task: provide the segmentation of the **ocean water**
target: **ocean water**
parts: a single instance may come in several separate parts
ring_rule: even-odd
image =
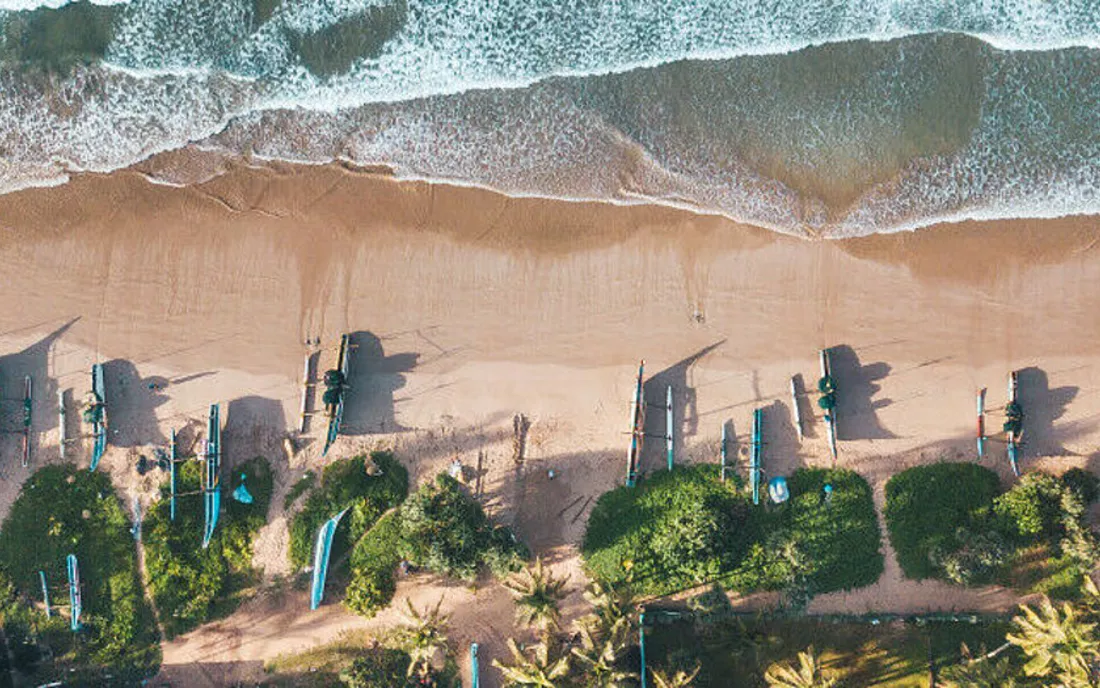
[[[182,146],[304,162],[349,161],[387,165],[400,176],[485,186],[511,194],[678,205],[796,234],[833,237],[912,229],[946,219],[1054,216],[1100,212],[1100,0],[367,0],[138,0],[103,2],[0,0],[0,191],[63,182],[72,170],[113,170]]]

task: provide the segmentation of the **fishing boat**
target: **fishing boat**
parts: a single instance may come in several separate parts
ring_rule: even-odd
[[[838,457],[837,444],[837,391],[830,364],[829,349],[821,349],[820,354],[820,360],[821,376],[818,386],[821,396],[818,403],[824,412],[824,418],[826,425],[830,452],[835,466]]]
[[[32,426],[33,392],[33,385],[31,376],[25,376],[23,407],[23,426],[22,449],[22,465],[25,469],[29,464]]]
[[[75,554],[69,554],[67,558],[67,568],[70,602],[70,626],[72,631],[79,631],[81,627],[82,603],[81,588],[78,561]]]
[[[762,439],[763,409],[757,408],[753,412],[752,433],[752,450],[750,462],[750,475],[753,503],[758,506],[760,499],[760,487],[762,475]]]
[[[985,411],[984,406],[986,390],[987,389],[983,388],[977,392],[976,399],[977,425],[977,439],[976,437],[978,458],[980,460],[984,458],[985,442],[986,438],[985,433]]]
[[[61,459],[65,459],[66,451],[66,446],[68,441],[66,435],[66,411],[64,395],[64,390],[59,389],[57,398],[58,404],[59,442],[59,450]]]
[[[324,381],[326,386],[323,400],[325,404],[329,419],[329,423],[325,443],[321,455],[325,456],[339,434],[346,396],[349,365],[350,334],[343,334],[341,338],[338,356],[338,368],[326,372]]]
[[[92,368],[92,390],[84,411],[84,420],[92,426],[93,448],[90,471],[95,471],[106,449],[108,420],[105,396],[105,384],[103,368],[101,364],[95,364]]]
[[[347,511],[346,508],[328,520],[319,528],[315,544],[310,599],[310,609],[315,610],[319,607],[323,599],[325,583],[327,576],[327,570],[331,554],[332,544],[337,527],[340,521]]]
[[[203,478],[204,516],[204,531],[202,545],[204,549],[208,546],[215,532],[218,523],[220,511],[220,448],[220,404],[213,404],[210,408],[207,433],[204,450],[201,459],[205,462]]]
[[[666,409],[666,445],[668,470],[672,471],[674,464],[674,442],[673,409],[673,394],[672,385],[667,386]]]
[[[643,397],[644,359],[640,363],[634,392],[631,402],[630,444],[628,450],[626,476],[626,486],[635,487],[638,471],[638,463],[644,440],[645,410],[645,403]]]
[[[1023,412],[1017,398],[1018,386],[1017,371],[1012,371],[1009,376],[1008,383],[1008,402],[1005,408],[1006,419],[1004,425],[1007,438],[1007,455],[1014,475],[1018,477],[1020,475],[1018,459],[1019,446],[1022,440],[1023,430]]]
[[[792,406],[796,429],[800,445],[804,439],[804,433],[797,382],[796,377],[792,376],[790,380],[790,389]]]

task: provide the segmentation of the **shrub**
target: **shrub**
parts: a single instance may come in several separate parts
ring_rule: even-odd
[[[623,486],[601,495],[591,513],[582,547],[587,568],[593,577],[606,583],[617,584],[632,579],[637,593],[643,595],[667,593],[712,580],[733,570],[745,558],[751,543],[759,541],[759,523],[751,517],[749,503],[733,481],[720,482],[716,466],[684,466],[651,476],[633,488]]]
[[[301,511],[294,516],[290,525],[290,562],[298,570],[310,562],[317,530],[322,524],[344,509],[350,509],[337,530],[333,548],[335,552],[345,548],[348,542],[355,542],[371,527],[384,512],[400,504],[407,494],[408,480],[406,469],[388,452],[374,452],[370,458],[381,471],[381,475],[369,476],[366,471],[366,455],[334,462],[325,468],[319,486],[310,492]]]
[[[44,467],[28,479],[0,529],[0,573],[11,582],[6,592],[8,611],[4,613],[5,629],[11,628],[18,642],[21,627],[27,639],[31,630],[50,645],[56,659],[71,666],[69,682],[80,676],[93,683],[101,672],[131,678],[152,673],[160,660],[157,636],[151,611],[146,603],[138,575],[136,553],[127,518],[106,474],[80,471],[70,464]],[[66,556],[75,553],[80,565],[84,632],[74,636],[59,614],[49,621],[36,612],[20,610],[14,594],[24,599],[41,600],[39,570],[45,571],[55,604],[67,601]],[[15,660],[34,664],[33,648],[19,651]]]
[[[1083,503],[1090,504],[1094,502],[1100,494],[1100,480],[1092,473],[1086,470],[1079,468],[1072,468],[1062,475],[1062,482],[1078,496]]]
[[[1002,520],[1002,525],[1010,535],[1025,541],[1040,536],[1052,537],[1058,534],[1061,528],[1061,496],[1066,487],[1058,478],[1045,474],[1032,472],[1024,475],[1014,487],[995,500],[995,511]]]
[[[204,523],[201,489],[202,467],[198,461],[183,462],[177,469],[177,492],[185,495],[177,497],[176,520],[171,522],[168,484],[161,487],[161,498],[150,512],[144,525],[145,563],[149,578],[149,586],[166,634],[170,638],[187,631],[217,616],[229,613],[239,601],[236,595],[256,578],[251,566],[254,536],[265,523],[272,490],[272,476],[269,464],[260,456],[236,468],[223,497],[224,509],[215,534],[207,548],[201,548]],[[241,484],[241,475],[254,502],[244,505],[231,497],[232,490]]]
[[[385,515],[363,537],[356,545],[351,556],[351,581],[348,586],[344,602],[351,611],[369,618],[390,603],[396,587],[394,572],[401,560],[401,528],[398,513],[394,511]]]
[[[900,566],[907,578],[924,579],[943,572],[932,561],[931,554],[935,551],[941,557],[960,548],[957,534],[960,526],[970,532],[985,532],[990,529],[993,501],[999,491],[999,482],[996,473],[972,463],[941,463],[911,468],[892,477],[886,485],[885,515],[888,532]]]
[[[355,545],[351,558],[352,573],[344,604],[354,612],[369,617],[390,603],[395,589],[394,571],[403,558],[413,565],[439,574],[473,580],[481,566],[485,565],[496,575],[505,575],[521,569],[528,555],[526,547],[519,543],[508,528],[492,526],[479,504],[465,493],[457,481],[443,473],[436,480],[421,487],[397,510],[384,515]]]
[[[413,678],[407,676],[407,670],[411,661],[410,656],[404,651],[380,646],[366,649],[340,677],[342,683],[349,688],[371,688],[412,686],[416,685]]]
[[[957,550],[944,552],[935,548],[930,554],[930,559],[934,566],[939,567],[949,581],[963,585],[969,585],[989,582],[1006,562],[1011,550],[997,531],[991,530],[986,532],[972,533],[964,528],[958,528],[955,539],[959,546]]]
[[[480,504],[463,492],[459,483],[444,472],[433,482],[425,484],[404,503],[399,511],[400,517],[402,555],[413,564],[436,573],[471,581],[475,578],[479,567],[491,558],[496,562],[509,561],[513,555],[518,556],[526,551],[516,547],[514,538],[507,529],[494,531]]]

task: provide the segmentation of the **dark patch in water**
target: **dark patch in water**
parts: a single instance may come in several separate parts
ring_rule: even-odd
[[[252,0],[252,29],[254,30],[258,28],[270,19],[281,4],[281,0]]]
[[[292,48],[300,57],[306,68],[316,76],[324,78],[346,73],[357,60],[376,58],[381,55],[384,45],[403,28],[407,20],[407,4],[405,0],[399,0],[393,4],[383,7],[371,7],[360,13],[311,34],[290,34],[289,39]]]
[[[76,64],[96,62],[104,56],[113,34],[113,25],[116,14],[115,6],[93,5],[85,0],[65,5],[58,9],[41,8],[33,11],[12,13],[3,26],[4,39],[0,53],[0,60],[21,65],[29,69],[39,69],[50,72],[67,74]]]

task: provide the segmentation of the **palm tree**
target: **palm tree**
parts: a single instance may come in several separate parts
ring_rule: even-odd
[[[1036,677],[1054,677],[1068,688],[1093,685],[1090,681],[1094,663],[1100,660],[1100,641],[1097,636],[1095,623],[1086,623],[1072,605],[1065,603],[1060,611],[1045,595],[1036,610],[1026,604],[1020,606],[1022,613],[1011,620],[1020,633],[1007,635],[1005,639],[1021,648],[1029,659],[1023,668],[1026,675]]]
[[[491,663],[503,673],[506,686],[529,688],[561,688],[568,676],[570,668],[568,655],[551,659],[548,642],[543,642],[535,645],[530,657],[519,650],[514,639],[509,638],[506,644],[512,655],[512,665],[504,664],[495,659]]]
[[[558,604],[565,596],[564,589],[567,579],[557,579],[544,568],[540,557],[533,567],[526,570],[524,576],[507,580],[503,584],[516,595],[517,617],[521,624],[537,627],[545,633],[558,626],[560,614]]]
[[[627,645],[626,638],[630,631],[629,622],[624,618],[620,618],[610,629],[602,629],[592,623],[582,623],[579,628],[581,648],[572,648],[571,652],[580,662],[583,684],[587,688],[617,688],[636,678],[636,673],[621,670],[617,665],[623,651]]]
[[[964,642],[961,646],[962,662],[945,668],[937,677],[945,688],[1015,688],[1016,684],[1013,667],[1009,658],[996,659],[996,655],[1012,644],[1005,644],[991,652],[974,657]]]
[[[678,670],[675,674],[670,675],[660,670],[654,670],[652,673],[655,688],[691,688],[693,682],[700,671],[701,667],[697,666],[692,672],[688,673],[682,670]]]
[[[407,609],[405,613],[408,624],[398,631],[398,638],[410,657],[410,663],[406,674],[410,676],[418,672],[423,676],[430,675],[432,668],[432,662],[437,653],[441,651],[446,652],[448,639],[446,633],[450,616],[440,612],[442,596],[434,607],[427,607],[422,611],[417,610],[410,599],[406,598]]]
[[[636,598],[629,584],[610,584],[594,581],[585,589],[584,598],[594,607],[594,615],[604,627],[611,627],[620,619],[635,619],[637,610]]]
[[[770,666],[767,670],[764,677],[769,688],[830,688],[838,683],[836,677],[828,674],[821,669],[818,658],[812,645],[806,651],[798,653],[798,666],[776,663]]]

